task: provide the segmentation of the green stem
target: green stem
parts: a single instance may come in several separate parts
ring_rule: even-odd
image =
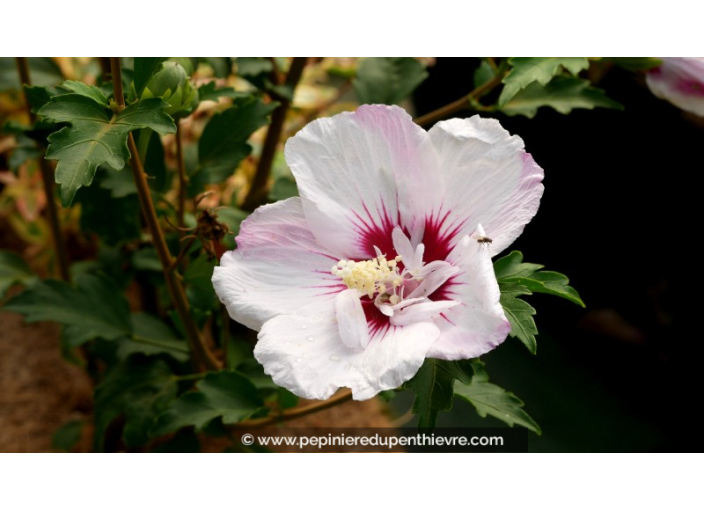
[[[242,205],[242,209],[251,211],[265,202],[267,195],[269,178],[274,158],[283,128],[287,112],[292,100],[279,96],[280,105],[273,111],[271,122],[267,132],[261,155],[251,187]],[[295,57],[292,62],[285,83],[289,90],[292,98],[295,88],[299,81],[307,61],[307,57]]]
[[[128,145],[131,155],[130,162],[141,205],[163,272],[169,293],[184,328],[196,361],[203,364],[209,369],[220,369],[220,364],[208,347],[192,317],[183,286],[174,271],[169,270],[173,261],[160,226],[147,181],[146,176],[133,135],[128,133]],[[113,79],[114,95],[119,109],[123,109],[125,105],[121,77],[121,65],[119,57],[111,57],[111,63]]]
[[[52,239],[57,258],[60,275],[62,279],[67,281],[70,279],[69,266],[65,243],[58,216],[58,212],[54,196],[54,190],[53,186],[54,180],[53,172],[50,164],[43,156],[38,160],[42,176],[42,181],[46,198],[46,207],[47,217],[52,235]],[[27,57],[16,57],[16,62],[18,71],[23,88],[26,106],[32,125],[37,121],[36,116],[31,110],[31,106],[28,100],[26,87],[31,86],[30,74]]]

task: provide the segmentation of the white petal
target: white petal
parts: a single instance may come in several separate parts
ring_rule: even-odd
[[[335,301],[336,307],[336,316],[338,323],[338,330],[343,343],[350,349],[357,349],[364,348],[368,345],[370,337],[365,314],[357,291],[353,289],[348,289],[337,294]]]
[[[494,240],[489,249],[491,255],[501,252],[517,238],[537,211],[543,191],[543,171],[523,149],[523,141],[517,136],[512,136],[495,120],[474,116],[469,119],[454,119],[438,123],[428,132],[440,159],[440,169],[447,184],[443,209],[437,217],[443,217],[445,213],[449,213],[442,225],[447,229],[456,230],[457,238],[474,232],[478,223],[482,223],[488,236]]]
[[[392,233],[393,246],[397,254],[400,255],[405,267],[409,269],[409,270],[413,268],[413,262],[415,258],[415,251],[409,239],[403,232],[401,228],[395,227]]]
[[[276,315],[293,313],[305,305],[332,300],[338,292],[347,288],[338,277],[331,275],[330,268],[338,259],[327,254],[318,244],[306,224],[299,197],[258,208],[242,225],[237,241],[238,249],[224,254],[220,262],[220,266],[215,268],[212,280],[216,292],[233,319],[259,331],[263,323]]]
[[[327,399],[340,387],[348,387],[352,389],[354,400],[364,400],[372,397],[381,391],[396,388],[412,377],[422,365],[427,350],[439,334],[437,326],[429,322],[389,329],[383,337],[373,339],[365,350],[353,350],[345,346],[339,336],[337,325],[334,320],[334,312],[329,307],[321,309],[318,315],[282,315],[274,318],[264,324],[254,351],[255,357],[277,384],[288,389],[300,397],[312,399]]]
[[[374,256],[373,246],[377,245],[384,252],[390,252],[390,232],[400,221],[412,231],[415,224],[422,220],[425,203],[433,193],[442,193],[443,187],[437,182],[437,159],[427,132],[415,125],[409,115],[399,107],[380,105],[362,106],[353,113],[346,112],[330,118],[319,119],[309,124],[287,142],[285,149],[286,160],[296,178],[308,222],[320,244],[330,248],[339,258],[370,258]]]
[[[413,298],[430,296],[433,292],[439,288],[451,277],[459,272],[458,268],[445,261],[436,261],[432,263],[435,270],[429,273],[425,274],[418,287],[405,298]]]
[[[395,326],[406,326],[421,322],[427,321],[443,313],[460,304],[460,302],[450,300],[432,301],[429,300],[408,306],[397,312],[389,319],[390,323]]]
[[[646,76],[646,82],[653,94],[672,103],[682,109],[691,112],[700,116],[704,116],[704,58],[698,57],[691,57],[687,58],[662,58],[662,66],[649,72]]]
[[[463,304],[444,313],[434,320],[441,330],[441,336],[429,350],[428,357],[455,360],[477,357],[491,350],[504,341],[510,330],[510,325],[504,314],[503,309],[499,301],[500,293],[489,252],[475,241],[465,236],[447,259],[461,269],[442,291],[442,299],[455,299]]]

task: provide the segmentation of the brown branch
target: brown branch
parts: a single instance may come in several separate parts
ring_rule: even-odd
[[[328,400],[311,404],[297,408],[286,410],[279,414],[268,416],[263,418],[246,420],[232,425],[236,428],[261,427],[264,426],[292,420],[336,406],[352,399],[352,392],[348,388],[339,392]]]
[[[208,347],[192,317],[182,284],[177,277],[174,271],[169,270],[173,261],[160,226],[144,170],[133,135],[128,133],[128,146],[131,154],[130,163],[138,193],[141,206],[147,224],[161,265],[169,294],[185,330],[196,361],[205,365],[207,369],[216,370],[221,367],[220,363]],[[120,57],[111,57],[114,94],[119,109],[124,109],[125,103],[122,88]]]
[[[98,59],[101,69],[102,78],[104,82],[111,80],[111,65],[109,57],[98,57]]]
[[[275,154],[282,132],[287,112],[292,100],[279,96],[280,105],[273,111],[271,122],[267,132],[261,155],[252,184],[242,206],[244,210],[253,210],[266,201],[269,177]],[[292,97],[307,61],[307,57],[295,57],[292,62],[287,76],[285,84],[289,89]]]
[[[179,177],[178,213],[178,226],[182,228],[185,226],[184,220],[186,196],[186,191],[188,180],[188,178],[186,174],[183,150],[182,131],[180,125],[180,120],[175,121],[177,129],[175,136],[176,140],[177,158],[178,173]]]
[[[503,77],[502,74],[497,74],[494,78],[474,89],[467,95],[457,100],[427,114],[417,117],[414,121],[420,125],[425,125],[433,123],[455,113],[471,106],[470,102],[487,93],[500,84]]]
[[[42,176],[42,180],[44,191],[46,198],[46,206],[47,217],[52,235],[52,239],[57,258],[60,275],[62,279],[67,281],[70,279],[68,258],[67,256],[66,247],[58,217],[58,212],[54,196],[54,179],[53,170],[49,162],[42,156],[38,160]],[[27,111],[32,125],[37,121],[36,115],[32,111],[27,95],[26,87],[31,86],[31,80],[28,62],[26,57],[16,57],[16,63],[25,99]]]

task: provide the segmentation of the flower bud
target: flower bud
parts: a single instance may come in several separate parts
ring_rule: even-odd
[[[145,89],[142,95],[142,99],[153,97],[159,97],[171,105],[163,111],[175,118],[182,117],[189,114],[197,107],[199,99],[197,89],[192,83],[186,70],[179,62],[173,61],[167,61],[162,64],[162,69],[152,76]]]

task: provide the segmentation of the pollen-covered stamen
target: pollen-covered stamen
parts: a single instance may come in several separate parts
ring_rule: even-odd
[[[377,294],[381,296],[388,295],[388,299],[396,304],[400,298],[396,292],[403,285],[403,277],[400,272],[397,264],[401,259],[400,255],[390,261],[382,254],[373,259],[364,261],[340,260],[331,270],[332,274],[341,277],[348,288],[358,290],[361,296],[365,294],[371,299]]]

